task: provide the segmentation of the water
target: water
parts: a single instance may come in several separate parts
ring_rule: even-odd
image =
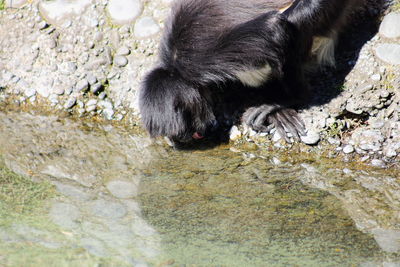
[[[272,152],[246,151],[246,146],[233,149],[228,145],[197,151],[177,151],[159,144],[154,144],[140,131],[114,125],[72,120],[55,116],[45,116],[14,112],[1,112],[0,117],[0,154],[5,165],[1,169],[10,169],[26,178],[6,172],[12,179],[0,180],[6,190],[0,191],[0,265],[9,266],[122,266],[389,266],[400,266],[400,180],[393,170],[367,170],[321,158],[313,160],[293,153],[288,160],[287,155],[281,157],[282,163],[278,165],[272,163]]]

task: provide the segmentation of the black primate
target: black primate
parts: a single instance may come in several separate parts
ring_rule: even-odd
[[[319,62],[334,64],[333,50],[336,36],[345,23],[347,15],[361,0],[177,0],[172,8],[172,14],[165,26],[165,30],[160,46],[160,62],[145,78],[140,93],[140,108],[143,124],[152,137],[159,136],[166,136],[177,142],[186,142],[196,139],[200,139],[219,127],[217,109],[223,104],[216,95],[220,93],[230,94],[230,87],[246,92],[258,92],[255,104],[244,112],[242,120],[254,129],[260,131],[266,131],[273,125],[285,138],[287,130],[295,137],[304,134],[304,124],[294,109],[308,98],[308,87],[304,77],[304,66],[312,53],[316,54]]]

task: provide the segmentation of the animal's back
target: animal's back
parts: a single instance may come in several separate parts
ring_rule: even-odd
[[[199,75],[206,77],[214,72],[209,70],[214,64],[230,63],[224,59],[219,62],[219,57],[221,53],[218,53],[219,43],[222,37],[238,25],[251,20],[265,13],[288,6],[294,0],[249,0],[245,1],[241,0],[177,0],[172,7],[172,14],[167,22],[160,52],[163,62],[167,68],[175,70],[188,79],[192,79],[198,81],[202,79]],[[224,68],[218,68],[219,71]],[[212,81],[212,77],[208,77]]]

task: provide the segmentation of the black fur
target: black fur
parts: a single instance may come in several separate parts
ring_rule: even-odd
[[[145,77],[140,95],[140,109],[144,125],[152,137],[159,136],[167,136],[178,142],[187,142],[192,140],[194,136],[200,137],[209,135],[210,131],[218,128],[221,107],[225,104],[217,94],[232,94],[236,90],[248,92],[255,91],[259,93],[254,105],[244,113],[243,120],[256,130],[267,131],[272,124],[285,137],[288,130],[296,137],[304,133],[304,125],[293,108],[304,102],[308,96],[308,87],[304,77],[304,65],[309,59],[314,36],[335,37],[337,32],[343,25],[348,12],[356,5],[359,0],[295,0],[291,7],[282,13],[277,10],[294,1],[286,0],[177,0],[172,9],[172,15],[167,23],[160,47],[160,64]],[[267,65],[270,67],[270,72],[261,83],[254,86],[240,82],[239,73],[262,68]]]

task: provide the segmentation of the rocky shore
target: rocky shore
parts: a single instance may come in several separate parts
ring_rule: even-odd
[[[163,28],[163,23],[169,11],[170,0],[138,0],[64,1],[60,0],[42,1],[6,0],[0,14],[0,101],[20,105],[31,105],[35,107],[45,107],[55,112],[66,111],[77,116],[102,117],[107,120],[124,121],[130,124],[137,124],[138,116],[137,94],[142,76],[156,62],[158,41]],[[339,43],[336,68],[318,70],[309,76],[315,97],[309,107],[300,112],[307,125],[308,135],[302,139],[303,143],[318,149],[326,147],[347,160],[355,159],[376,167],[398,167],[400,153],[400,2],[395,0],[377,7],[371,6],[364,12],[379,18],[379,22],[369,21],[368,15],[361,15],[353,28],[342,37],[344,41]],[[244,142],[255,143],[258,147],[267,145],[277,150],[289,148],[293,145],[285,143],[273,129],[270,134],[254,132],[242,126],[234,126],[231,132],[232,142],[239,143]]]

